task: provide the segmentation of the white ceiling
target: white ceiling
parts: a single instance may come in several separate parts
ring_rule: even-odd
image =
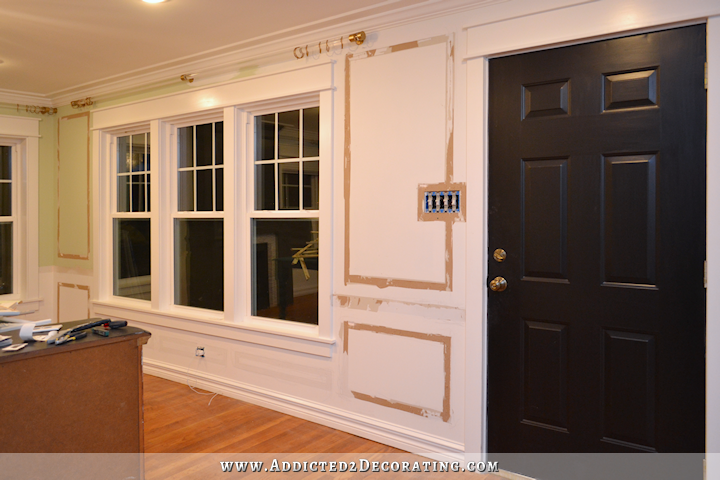
[[[171,0],[158,4],[150,4],[137,0],[3,0],[0,4],[0,79],[0,94],[30,94],[51,100],[105,83],[118,81],[131,75],[140,76],[190,65],[208,57],[246,50],[259,45],[295,38],[305,41],[319,40],[310,35],[333,26],[344,25],[362,30],[364,21],[420,7],[433,7],[435,11],[460,4],[483,3],[469,0],[265,0]]]

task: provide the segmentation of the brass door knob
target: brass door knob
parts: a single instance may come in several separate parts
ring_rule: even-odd
[[[507,253],[502,249],[497,249],[493,252],[493,256],[494,260],[500,263],[504,261],[507,257]]]
[[[506,280],[502,277],[497,277],[490,281],[490,288],[491,290],[496,292],[500,292],[504,291],[507,287],[508,285]]]

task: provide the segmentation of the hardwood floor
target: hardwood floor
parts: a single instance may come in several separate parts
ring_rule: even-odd
[[[144,414],[145,428],[146,478],[213,478],[222,473],[218,461],[264,461],[267,468],[274,459],[289,461],[333,461],[358,462],[361,458],[370,461],[411,462],[429,462],[428,458],[422,457],[350,434],[228,397],[217,395],[208,406],[211,396],[197,394],[186,385],[145,374],[144,379]],[[377,475],[385,479],[420,475],[424,478],[468,478],[476,480],[502,480],[498,476],[490,474],[480,475],[476,473],[404,473],[400,472],[360,473],[306,473],[291,473],[296,478],[368,478]],[[272,473],[253,476],[274,478]],[[182,453],[186,455],[157,455],[165,453]]]
[[[200,395],[194,392],[186,385],[144,374],[145,452],[150,453],[215,453],[230,452],[258,453],[281,452],[306,453],[404,453],[397,449],[324,426],[224,396],[219,395],[208,405],[211,396]]]

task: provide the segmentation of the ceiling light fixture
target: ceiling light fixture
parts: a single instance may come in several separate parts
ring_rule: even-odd
[[[150,3],[152,4],[165,2],[167,0],[144,0],[142,1],[146,3]]]

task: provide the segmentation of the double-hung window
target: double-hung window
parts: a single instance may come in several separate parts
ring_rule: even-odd
[[[174,244],[174,304],[220,311],[224,310],[224,212],[223,121],[182,127],[177,129],[176,206],[173,216]]]
[[[318,262],[320,249],[319,238],[319,181],[319,107],[313,107],[254,116],[254,206],[250,212],[252,243],[252,315],[318,325]]]
[[[0,115],[0,300],[22,300],[26,310],[32,310],[40,307],[38,260],[38,198],[39,119],[26,117]]]
[[[146,300],[151,300],[151,290],[150,193],[151,183],[150,160],[150,135],[147,131],[135,134],[117,137],[116,142],[115,170],[116,204],[113,221],[113,293],[117,296]]]
[[[326,356],[332,351],[330,248],[331,156],[331,90],[267,100],[194,111],[196,104],[171,104],[162,98],[96,112],[99,127],[95,135],[99,207],[102,211],[96,238],[100,253],[98,261],[98,297],[94,303],[94,313],[165,326],[182,325],[182,329]],[[242,99],[246,91],[238,86],[233,92]],[[130,123],[114,124],[114,114]],[[203,94],[209,100],[213,87]]]

